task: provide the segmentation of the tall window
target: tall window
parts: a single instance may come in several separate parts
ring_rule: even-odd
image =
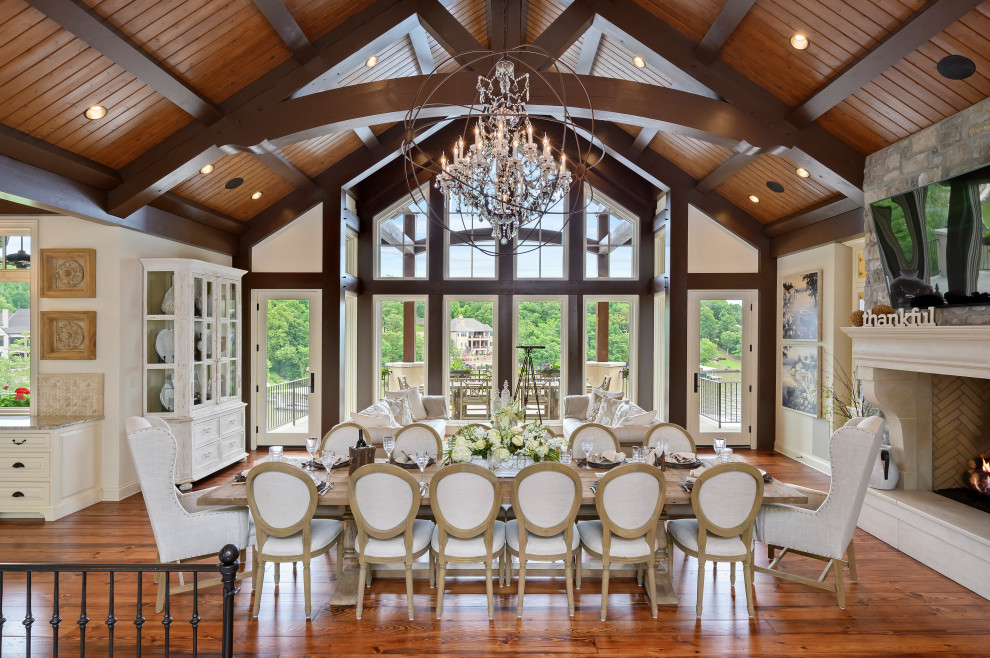
[[[379,373],[378,397],[383,397],[386,391],[409,387],[418,388],[421,393],[425,392],[426,376],[426,301],[422,298],[407,298],[377,297]]]
[[[587,206],[585,213],[586,278],[635,278],[636,272],[635,251],[637,244],[638,223],[634,214],[626,210],[600,193],[596,191]]]
[[[31,310],[32,301],[31,278],[32,232],[29,227],[19,228],[0,226],[0,241],[2,248],[0,267],[0,410],[16,410],[22,414],[30,411],[33,373],[31,365],[32,333]]]
[[[496,257],[485,253],[476,248],[475,244],[489,252],[494,252],[497,246],[491,235],[491,225],[472,214],[457,213],[448,211],[447,225],[451,230],[447,234],[446,276],[450,279],[471,278],[494,279],[496,275]]]
[[[375,223],[376,247],[376,278],[427,278],[427,236],[428,218],[407,198],[377,216]]]
[[[586,362],[585,367],[586,391],[598,387],[611,391],[623,391],[625,398],[633,394],[636,365],[632,355],[633,341],[633,315],[634,303],[632,299],[616,301],[614,296],[607,299],[586,298]]]
[[[497,378],[494,373],[496,360],[495,299],[490,297],[469,299],[447,299],[447,332],[448,336],[447,353],[447,391],[451,420],[484,420],[490,417],[491,396],[497,392]]]
[[[519,235],[519,251],[515,257],[516,278],[549,278],[560,279],[565,277],[565,256],[564,203],[562,199],[547,212],[535,228],[521,229]]]
[[[541,346],[531,352],[535,369],[535,391],[530,389],[531,394],[526,409],[526,418],[536,418],[539,412],[543,419],[559,419],[561,415],[562,384],[564,373],[561,348],[565,327],[566,302],[562,299],[517,297],[515,301],[516,307],[514,332],[516,345]],[[526,350],[516,349],[515,360],[517,378],[526,354]]]

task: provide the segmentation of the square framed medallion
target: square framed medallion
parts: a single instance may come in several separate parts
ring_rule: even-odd
[[[41,249],[41,257],[40,296],[44,298],[92,298],[96,296],[96,250],[88,248],[78,249]]]
[[[41,311],[41,335],[40,358],[44,360],[96,360],[96,311]]]

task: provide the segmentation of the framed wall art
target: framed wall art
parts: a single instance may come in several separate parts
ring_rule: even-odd
[[[821,321],[820,302],[822,273],[820,269],[812,272],[782,276],[782,340],[798,340],[819,341],[821,333],[820,329]]]
[[[96,249],[81,248],[79,249],[41,249],[40,296],[44,298],[92,298],[96,296]]]
[[[92,360],[96,358],[96,311],[42,311],[40,315],[41,319],[41,333],[40,358],[47,360]]]
[[[786,345],[782,346],[781,401],[783,407],[817,417],[820,415],[820,389],[819,385],[821,372],[820,359],[821,348],[816,345]]]

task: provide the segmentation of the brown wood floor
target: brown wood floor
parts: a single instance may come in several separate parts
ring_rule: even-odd
[[[647,600],[632,578],[611,579],[607,622],[599,622],[600,580],[587,577],[576,596],[576,615],[568,618],[562,579],[528,580],[523,619],[516,619],[516,587],[496,588],[496,619],[488,621],[483,583],[473,579],[449,579],[442,621],[434,618],[435,593],[425,579],[416,581],[415,622],[407,619],[403,580],[378,579],[366,593],[364,620],[355,620],[353,608],[334,608],[326,605],[335,585],[335,566],[330,555],[313,561],[313,622],[307,623],[303,616],[302,575],[283,565],[280,587],[275,588],[269,567],[258,620],[250,618],[251,584],[246,580],[236,599],[236,655],[307,656],[390,654],[417,655],[492,655],[546,654],[675,655],[707,654],[814,655],[927,654],[990,655],[990,603],[860,530],[856,535],[860,583],[847,585],[847,610],[839,610],[832,594],[756,574],[756,617],[748,618],[743,590],[730,588],[727,567],[707,571],[703,619],[695,617],[697,563],[675,551],[670,565],[681,605],[661,607],[658,620],[651,619]],[[101,503],[52,524],[31,520],[0,520],[0,562],[149,562],[155,559],[155,544],[140,494],[119,503]],[[25,611],[24,576],[11,573],[3,582],[2,656],[28,655],[22,619]],[[827,478],[798,462],[770,452],[736,451],[741,458],[766,469],[779,479],[809,486],[826,486]],[[116,584],[116,655],[133,656],[136,576],[120,576]],[[61,584],[60,655],[79,655],[79,576],[64,575]],[[107,576],[89,576],[87,655],[106,654]],[[51,656],[51,576],[34,578],[32,656]],[[219,587],[204,590],[200,598],[200,655],[215,655],[219,648]],[[150,576],[144,578],[144,655],[164,655],[161,616],[153,614],[155,589]],[[172,655],[189,655],[191,595],[173,598]],[[796,556],[789,563],[794,571],[817,576],[819,564]],[[236,465],[199,487],[222,481],[244,465]],[[765,551],[758,547],[760,563],[766,564]]]

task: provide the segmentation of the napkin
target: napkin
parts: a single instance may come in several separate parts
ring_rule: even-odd
[[[626,457],[624,453],[613,450],[604,450],[601,454],[602,463],[616,463],[624,461]]]
[[[400,450],[400,453],[398,457],[392,457],[396,463],[400,463],[415,464],[415,455],[410,455]]]
[[[697,461],[696,455],[694,453],[686,452],[675,452],[668,455],[667,459],[673,463],[684,464],[688,464]]]
[[[696,479],[706,470],[707,466],[703,465],[688,472],[688,476],[691,478]]]

